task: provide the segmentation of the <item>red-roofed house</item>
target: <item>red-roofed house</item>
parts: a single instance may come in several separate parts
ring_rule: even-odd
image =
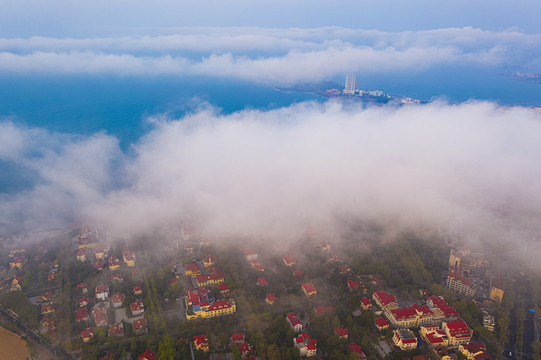
[[[491,360],[490,355],[486,351],[486,347],[484,344],[476,342],[471,342],[468,344],[459,345],[459,352],[466,356],[468,360]]]
[[[268,282],[265,277],[261,277],[257,279],[257,285],[260,286],[267,286],[268,284]]]
[[[48,291],[43,294],[39,296],[36,300],[38,302],[48,302],[52,301],[55,296],[54,292],[52,291]]]
[[[417,348],[417,339],[415,335],[411,330],[407,329],[398,329],[394,331],[393,337],[392,339],[395,345],[399,347],[402,350],[409,350]]]
[[[86,250],[87,249],[83,248],[79,250],[78,251],[76,254],[76,258],[78,261],[85,262],[86,260]]]
[[[454,271],[450,271],[448,275],[447,280],[446,287],[458,294],[466,296],[471,297],[475,296],[475,292],[476,293],[472,279],[466,278],[462,276],[458,273]]]
[[[221,294],[227,294],[229,293],[229,289],[226,283],[221,283],[217,285],[218,289]]]
[[[264,272],[264,266],[257,260],[251,260],[250,263],[250,265],[254,270]]]
[[[387,313],[389,321],[395,326],[399,327],[408,328],[413,327],[418,325],[418,321],[419,317],[417,311],[410,307],[405,308],[400,308],[394,309],[388,312]]]
[[[196,347],[197,350],[201,350],[205,352],[208,352],[209,350],[208,340],[206,336],[203,333],[202,335],[198,335],[194,336],[194,343]]]
[[[118,273],[111,276],[110,278],[113,283],[119,283],[117,284],[123,283],[123,277],[122,273]]]
[[[87,308],[85,307],[77,310],[76,321],[86,321],[89,319],[88,314]]]
[[[197,287],[202,287],[210,285],[215,285],[221,283],[223,283],[225,280],[222,272],[216,272],[218,273],[204,274],[203,274],[195,276],[196,282]]]
[[[148,324],[147,320],[143,318],[139,318],[139,319],[134,320],[132,325],[135,335],[139,335],[146,334],[148,331]]]
[[[239,345],[239,349],[242,357],[244,358],[247,356],[253,351],[253,347],[248,344],[249,343],[244,342]]]
[[[270,305],[271,305],[278,300],[274,293],[269,293],[271,294],[266,294],[266,303]]]
[[[84,307],[88,305],[90,301],[91,300],[87,297],[85,296],[78,298],[79,307]]]
[[[348,339],[348,332],[347,328],[339,327],[341,328],[334,328],[334,334],[335,334],[340,338]]]
[[[97,300],[100,300],[104,301],[108,299],[109,295],[109,286],[104,284],[100,284],[96,286],[95,292],[95,296]]]
[[[107,311],[108,310],[103,307],[99,307],[97,308],[92,310],[92,314],[94,319],[95,324],[98,326],[106,326],[108,323],[108,316]]]
[[[304,271],[300,270],[293,270],[292,272],[294,276],[299,277],[304,275]]]
[[[134,297],[135,296],[141,296],[143,294],[143,290],[142,286],[133,286]]]
[[[363,351],[362,350],[361,346],[357,344],[354,342],[353,342],[348,345],[349,350],[353,353],[359,354],[358,355],[360,360],[363,360],[367,358]]]
[[[243,250],[246,260],[249,261],[257,260],[258,256],[258,254],[255,250],[251,249],[245,249]]]
[[[317,315],[320,315],[326,312],[326,311],[330,311],[330,312],[334,311],[334,308],[331,306],[326,306],[328,307],[322,306],[317,306],[313,308]]]
[[[302,331],[302,324],[297,314],[292,312],[289,312],[286,317],[288,322],[293,330],[298,333]]]
[[[94,327],[90,327],[81,332],[81,336],[83,340],[85,343],[90,341],[93,337],[93,335]]]
[[[237,345],[242,343],[245,342],[245,335],[242,333],[236,333],[232,335],[231,340],[232,343]]]
[[[109,329],[108,336],[124,336],[124,327],[122,322],[118,323],[114,322],[116,323],[111,324]]]
[[[347,285],[350,291],[352,291],[356,289],[358,285],[355,281],[351,280],[347,280]]]
[[[102,271],[103,269],[103,261],[101,260],[96,260],[93,264],[94,269],[98,271]]]
[[[135,263],[136,257],[135,253],[128,248],[124,248],[122,252],[123,258],[123,260],[127,267],[135,267]]]
[[[51,313],[55,311],[55,308],[53,303],[48,303],[46,304],[42,304],[41,307],[41,314],[46,314]]]
[[[198,263],[191,263],[193,264],[188,264],[184,265],[185,274],[188,276],[190,276],[194,277],[202,274],[200,267]]]
[[[114,256],[110,256],[108,262],[109,270],[114,271],[114,270],[118,270],[120,265],[120,262],[118,258]]]
[[[371,300],[365,297],[364,296],[361,300],[361,308],[364,310],[370,310],[372,305],[372,304]]]
[[[383,310],[387,312],[394,309],[398,308],[398,304],[395,297],[384,291],[374,291],[372,295],[372,298],[375,303]]]
[[[447,335],[449,339],[449,346],[458,346],[462,344],[466,344],[470,342],[473,332],[469,327],[464,321],[457,321],[453,322],[442,322],[442,329]]]
[[[114,308],[118,308],[122,306],[122,305],[125,300],[125,294],[121,293],[115,293],[111,298],[112,303]]]
[[[87,294],[88,292],[88,285],[85,283],[79,283],[78,285],[77,283],[76,290],[81,290],[83,294]]]
[[[377,329],[381,331],[384,330],[388,329],[390,326],[389,322],[384,318],[382,317],[380,317],[375,320],[375,325]]]
[[[208,268],[215,265],[217,261],[217,257],[216,256],[212,254],[208,254],[203,260],[203,264],[205,268]]]
[[[136,316],[140,315],[144,313],[144,307],[143,302],[142,300],[138,300],[133,302],[130,304],[130,309],[133,315]]]
[[[452,306],[448,305],[446,301],[440,296],[431,296],[427,298],[426,303],[433,313],[434,322],[448,321],[457,320],[459,317],[458,313]]]
[[[444,347],[448,346],[448,338],[445,332],[437,327],[439,326],[420,326],[420,332],[421,338],[426,342],[429,347],[433,348]]]
[[[140,356],[139,354],[138,360],[155,360],[156,354],[149,350],[145,350]]]
[[[286,255],[284,256],[283,257],[283,262],[285,266],[291,267],[295,265],[296,264],[296,260],[295,258],[291,256]]]
[[[302,285],[302,289],[306,296],[311,296],[317,294],[317,290],[316,287],[314,287],[312,282],[307,282],[309,283],[303,283]]]
[[[294,345],[298,348],[301,356],[306,356],[308,357],[315,356],[317,351],[317,341],[311,337],[305,332],[294,338],[293,341]]]

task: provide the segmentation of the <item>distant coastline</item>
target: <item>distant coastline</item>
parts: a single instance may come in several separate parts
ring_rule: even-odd
[[[395,105],[414,104],[427,103],[425,102],[414,98],[388,94],[381,90],[375,90],[357,89],[353,88],[340,90],[343,86],[333,82],[323,82],[316,84],[297,84],[290,87],[275,88],[275,90],[289,94],[294,93],[301,93],[317,95],[327,98],[337,98],[352,101],[357,101],[369,104],[378,105],[390,104]]]

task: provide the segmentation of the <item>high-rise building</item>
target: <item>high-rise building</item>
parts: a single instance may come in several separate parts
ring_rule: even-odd
[[[346,76],[345,83],[345,87],[343,91],[344,94],[354,94],[354,93],[356,89],[356,82],[355,75],[353,74],[347,74]]]

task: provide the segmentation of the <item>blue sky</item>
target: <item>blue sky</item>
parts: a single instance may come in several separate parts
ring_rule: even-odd
[[[36,0],[22,1],[1,0],[0,5],[0,36],[5,37],[25,37],[38,35],[56,37],[72,37],[138,35],[161,31],[158,29],[180,26],[253,26],[286,28],[293,27],[309,28],[327,26],[339,26],[362,29],[376,29],[386,31],[423,30],[442,28],[471,26],[493,31],[498,31],[515,27],[524,32],[531,33],[541,32],[538,16],[541,11],[541,2],[533,0],[514,1],[500,0],[462,0],[450,1],[428,0],[387,0],[291,1],[277,0],[269,1],[237,0],[233,1],[211,0],[202,2],[165,0],[159,1],[124,0],[114,1],[71,1],[67,0],[45,1]]]

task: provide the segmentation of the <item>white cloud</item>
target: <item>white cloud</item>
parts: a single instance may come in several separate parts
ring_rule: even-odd
[[[501,108],[489,103],[451,105],[436,103],[424,106],[371,108],[345,107],[338,103],[328,102],[324,104],[305,103],[270,111],[248,110],[227,115],[205,110],[178,120],[156,121],[156,128],[135,145],[129,157],[121,153],[114,138],[99,134],[85,138],[76,138],[3,124],[2,129],[11,128],[23,138],[40,133],[40,138],[49,137],[48,145],[27,151],[33,145],[24,142],[0,148],[3,159],[23,159],[19,162],[39,174],[32,189],[3,197],[0,207],[1,228],[5,231],[14,227],[49,226],[65,222],[90,219],[119,230],[140,231],[164,221],[176,221],[185,216],[194,216],[201,222],[203,232],[219,235],[249,235],[266,234],[276,239],[299,233],[310,223],[331,223],[338,218],[375,219],[409,227],[445,228],[487,241],[504,241],[515,231],[537,235],[541,230],[538,222],[541,206],[541,164],[541,115],[536,111],[519,108]]]
[[[448,65],[494,67],[504,66],[534,72],[541,70],[535,55],[541,47],[541,35],[524,34],[516,30],[493,32],[470,28],[458,28],[411,32],[384,32],[331,27],[311,29],[221,28],[183,28],[181,33],[157,36],[76,39],[70,38],[62,39],[39,37],[24,39],[0,39],[0,69],[5,72],[64,73],[108,73],[130,75],[148,75],[161,74],[226,76],[275,83],[287,83],[320,80],[350,72],[370,73],[396,71],[416,71],[439,65]]]

